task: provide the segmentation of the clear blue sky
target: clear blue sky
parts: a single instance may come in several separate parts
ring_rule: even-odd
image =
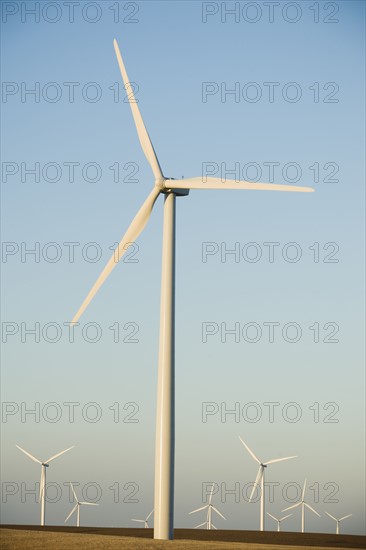
[[[2,355],[2,473],[3,484],[2,522],[39,523],[39,506],[23,492],[39,480],[38,467],[14,447],[17,443],[42,460],[73,444],[76,448],[52,463],[48,471],[50,490],[47,523],[62,524],[71,506],[64,483],[70,480],[80,483],[85,499],[99,498],[100,508],[82,509],[82,523],[90,525],[132,526],[131,517],[145,517],[152,508],[162,220],[162,198],[158,201],[150,221],[129,261],[118,266],[85,314],[71,344],[64,323],[70,320],[131,220],[153,185],[153,178],[138,141],[113,50],[113,37],[118,39],[130,79],[138,85],[139,106],[166,176],[199,176],[208,162],[220,171],[236,169],[249,178],[260,172],[260,181],[270,181],[270,165],[276,182],[314,186],[315,194],[197,191],[177,201],[176,368],[176,527],[190,527],[204,521],[187,514],[202,503],[202,482],[217,482],[216,505],[228,519],[215,522],[219,528],[256,529],[259,523],[259,504],[244,501],[245,485],[255,480],[256,465],[237,439],[239,434],[263,460],[296,454],[298,459],[268,468],[267,482],[276,483],[273,502],[267,502],[267,510],[275,516],[291,503],[306,475],[310,486],[306,499],[323,517],[307,516],[307,530],[332,532],[336,528],[324,512],[337,516],[353,514],[341,527],[344,532],[364,534],[364,328],[364,2],[282,2],[270,9],[264,2],[238,2],[240,12],[224,14],[236,3],[206,2],[102,2],[74,5],[74,22],[65,3],[39,2],[39,16],[30,14],[35,2],[2,2],[2,279],[3,350]],[[288,530],[299,530],[300,517],[297,509],[287,523]],[[25,331],[39,322],[39,342]],[[95,344],[92,324],[96,322],[102,336]],[[25,411],[39,406],[39,420]],[[241,492],[236,497],[223,492],[234,487]],[[74,422],[70,421],[71,402],[76,404]],[[273,341],[269,338],[270,323],[275,323]],[[39,247],[39,257],[25,253]],[[240,417],[224,412],[236,408]],[[120,342],[114,342],[118,322]],[[225,337],[225,328],[238,331]]]

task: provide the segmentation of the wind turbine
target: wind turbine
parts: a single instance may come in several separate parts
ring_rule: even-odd
[[[326,512],[325,512],[329,517],[336,521],[336,534],[340,534],[340,527],[339,525],[341,521],[347,518],[352,516],[352,514],[347,515],[342,517],[343,518],[338,519],[331,515],[330,513]]]
[[[146,226],[156,200],[160,195],[164,195],[164,208],[160,324],[160,333],[156,425],[154,510],[155,508],[154,539],[173,539],[174,475],[174,352],[175,330],[174,324],[175,310],[175,205],[176,197],[187,195],[191,189],[230,189],[303,192],[312,192],[313,188],[229,180],[224,181],[220,178],[204,178],[200,177],[180,179],[168,178],[164,176],[156,154],[140,113],[133,88],[130,84],[123,60],[116,40],[114,40],[114,47],[120,70],[128,96],[131,109],[141,146],[154,174],[155,182],[152,190],[132,221],[113,254],[72,320],[72,325],[77,322],[95,295],[126,251],[128,244],[135,241]]]
[[[144,523],[144,528],[149,528],[148,521],[152,514],[153,514],[154,510],[152,510],[149,514],[144,520],[140,519],[132,519],[131,521],[142,523]]]
[[[250,448],[247,445],[239,435],[239,437],[241,442],[255,461],[259,464],[259,468],[253,487],[249,500],[251,502],[254,493],[258,484],[260,485],[260,530],[263,531],[264,529],[264,519],[265,497],[265,489],[264,485],[265,479],[265,469],[268,465],[279,462],[295,458],[298,456],[293,456],[275,459],[265,462],[260,461]]]
[[[304,499],[305,497],[306,484],[307,482],[306,477],[305,479],[302,494],[301,499],[299,502],[289,507],[285,508],[282,512],[287,511],[291,509],[293,509],[299,506],[301,506],[301,511],[302,527],[301,532],[304,533],[305,531],[305,506],[309,509],[315,514],[320,517],[321,517],[319,513],[313,509],[310,505],[306,503]]]
[[[80,506],[85,505],[98,506],[98,504],[96,503],[86,502],[82,501],[78,501],[78,499],[73,486],[71,482],[70,483],[70,484],[76,503],[70,513],[65,520],[65,524],[75,511],[77,511],[77,527],[81,526],[80,525]]]
[[[207,509],[207,516],[206,521],[201,524],[198,525],[194,528],[198,528],[206,525],[207,530],[211,530],[212,528],[216,530],[217,528],[213,525],[212,520],[212,511],[216,512],[219,515],[225,520],[227,519],[213,506],[211,502],[213,493],[214,485],[212,485],[212,488],[210,493],[209,500],[208,504],[204,506],[190,512],[188,513],[191,514]]]
[[[39,498],[41,503],[41,526],[45,526],[45,514],[46,492],[46,468],[49,467],[49,463],[53,460],[65,453],[73,448],[73,446],[65,450],[58,453],[47,460],[43,462],[39,460],[19,446],[17,445],[15,446],[30,458],[37,463],[41,465],[41,469],[40,488]]]
[[[271,514],[267,512],[267,516],[268,515],[274,520],[277,522],[277,531],[280,532],[281,530],[280,526],[281,522],[292,515],[293,514],[289,514],[279,519],[274,516]]]

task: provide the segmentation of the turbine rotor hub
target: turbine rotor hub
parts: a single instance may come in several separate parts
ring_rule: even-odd
[[[162,178],[157,178],[155,181],[155,186],[156,186],[162,191],[164,191],[165,187],[164,182],[165,182],[165,178],[164,177]]]
[[[173,193],[178,196],[185,196],[189,194],[189,189],[183,189],[177,188],[171,189],[169,186],[169,181],[175,180],[175,178],[168,178],[162,177],[164,178],[157,178],[155,181],[155,186],[159,188],[160,192],[167,194]]]

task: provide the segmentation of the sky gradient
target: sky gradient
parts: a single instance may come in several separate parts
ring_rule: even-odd
[[[39,13],[29,14],[35,2],[2,2],[2,10],[2,395],[2,523],[38,523],[40,512],[34,496],[25,494],[39,481],[39,468],[15,448],[16,443],[43,460],[74,444],[75,448],[52,463],[47,473],[50,485],[46,522],[61,525],[72,507],[66,483],[75,481],[84,498],[101,504],[81,511],[81,525],[133,526],[129,519],[146,516],[152,508],[163,201],[159,199],[146,229],[121,265],[117,266],[80,321],[72,342],[67,324],[73,316],[152,187],[154,179],[140,147],[113,49],[113,38],[118,40],[130,80],[138,85],[138,104],[166,177],[199,176],[209,169],[220,177],[256,178],[260,181],[312,186],[316,193],[303,194],[232,191],[195,191],[177,200],[176,343],[176,430],[175,527],[191,527],[205,520],[187,515],[204,501],[204,482],[217,483],[214,503],[228,520],[217,519],[217,528],[256,529],[259,525],[259,504],[246,502],[258,469],[238,439],[239,434],[262,460],[298,454],[295,460],[268,468],[267,481],[273,484],[273,498],[267,493],[266,510],[277,516],[296,499],[298,488],[308,479],[307,501],[323,516],[307,515],[306,531],[331,532],[336,528],[324,511],[338,517],[353,513],[341,526],[341,532],[363,534],[365,513],[364,244],[364,3],[360,1],[269,3],[237,2],[240,10],[230,14],[236,2],[81,2],[73,11],[62,2],[40,2]],[[299,509],[286,522],[287,530],[300,530]],[[276,528],[268,516],[265,528]]]

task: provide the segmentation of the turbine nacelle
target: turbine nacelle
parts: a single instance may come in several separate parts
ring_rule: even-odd
[[[165,194],[173,193],[178,196],[187,196],[189,193],[189,189],[185,189],[177,188],[172,189],[169,185],[169,181],[173,181],[176,179],[174,178],[168,178],[162,177],[164,178],[157,178],[155,181],[155,186],[158,187],[161,192]]]

